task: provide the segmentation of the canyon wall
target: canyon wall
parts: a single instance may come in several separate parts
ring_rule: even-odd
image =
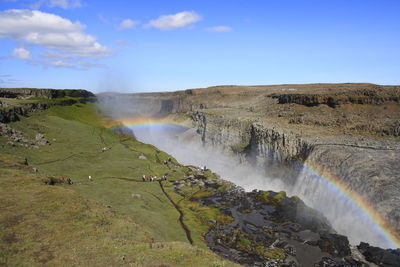
[[[300,135],[290,131],[286,132],[283,130],[256,122],[235,120],[213,115],[205,114],[199,111],[189,113],[197,132],[202,138],[204,145],[222,148],[228,153],[234,153],[245,163],[264,168],[267,174],[276,176],[284,180],[289,186],[297,186],[302,164],[317,166],[320,172],[339,179],[352,191],[356,191],[365,198],[374,209],[378,211],[387,222],[400,234],[400,168],[399,164],[400,152],[398,147],[388,147],[375,143],[371,146],[346,143],[339,143],[343,140],[322,140],[318,138],[304,138]],[[300,194],[294,187],[290,193]],[[313,183],[307,183],[309,187]]]

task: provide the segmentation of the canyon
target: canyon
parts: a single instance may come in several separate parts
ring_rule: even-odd
[[[400,237],[400,168],[399,164],[400,152],[399,136],[400,132],[400,86],[383,86],[372,84],[306,84],[301,85],[245,86],[218,86],[202,89],[191,89],[173,92],[129,94],[101,94],[98,99],[108,113],[118,118],[147,117],[154,120],[163,120],[189,129],[172,136],[193,147],[196,143],[203,149],[216,149],[223,155],[227,155],[252,172],[262,172],[255,182],[249,181],[251,175],[232,171],[228,177],[222,176],[249,190],[257,189],[286,191],[290,195],[297,195],[308,205],[322,212],[328,219],[339,233],[347,235],[354,244],[364,241],[384,247],[396,247],[395,243],[382,233],[382,229],[389,229],[394,240]],[[367,229],[382,228],[374,234]],[[120,108],[109,108],[116,105]]]
[[[397,218],[398,206],[398,88],[364,84],[326,85],[321,84],[247,87],[229,86],[164,93],[134,94],[105,93],[96,96],[87,91],[73,90],[1,89],[0,139],[2,163],[10,173],[16,173],[15,168],[31,172],[35,177],[29,187],[43,190],[50,185],[59,193],[76,191],[82,197],[94,200],[121,215],[128,215],[153,237],[139,239],[140,243],[149,241],[147,252],[156,257],[162,256],[154,251],[153,242],[180,241],[196,248],[208,248],[207,257],[228,261],[228,267],[236,263],[249,266],[397,266],[400,259]],[[2,245],[25,241],[11,238],[3,232]],[[135,250],[130,248],[130,261],[134,260]],[[153,183],[145,179],[145,174],[151,174]],[[14,181],[13,175],[6,176],[4,181]],[[18,183],[22,182],[27,173],[22,172]],[[34,209],[47,208],[41,202]],[[8,255],[24,255],[7,250]],[[67,184],[62,179],[66,174],[69,179]],[[128,220],[122,224],[129,226],[133,222]],[[38,261],[35,257],[27,256],[29,260]],[[153,208],[162,205],[154,214]],[[62,210],[74,208],[62,206]],[[156,226],[148,227],[149,222]]]

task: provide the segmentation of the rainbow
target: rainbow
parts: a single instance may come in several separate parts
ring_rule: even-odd
[[[303,165],[306,172],[312,175],[316,175],[317,177],[321,178],[338,191],[346,198],[356,205],[371,221],[375,227],[375,228],[388,242],[392,248],[400,248],[400,239],[398,235],[396,235],[396,230],[387,223],[382,217],[373,207],[368,201],[357,192],[353,190],[344,182],[339,178],[321,166],[320,166],[314,162],[307,160]]]
[[[132,118],[121,118],[113,122],[112,124],[108,125],[109,128],[114,129],[122,127],[126,127],[134,129],[144,129],[153,128],[151,129],[158,128],[162,129],[169,128],[174,129],[179,128],[183,128],[183,126],[177,123],[172,120],[166,118],[162,118],[140,117],[134,117]]]
[[[337,191],[341,193],[344,197],[354,203],[357,207],[372,223],[375,227],[375,230],[383,236],[391,247],[396,248],[400,248],[400,239],[395,229],[389,225],[367,200],[354,190],[349,187],[345,182],[324,168],[314,162],[307,160],[306,162],[302,162],[305,171],[322,179]],[[124,118],[117,120],[111,128],[127,127],[135,129],[139,129],[158,128],[162,129],[168,128],[181,127],[183,126],[171,120],[164,118],[135,117],[133,118]]]

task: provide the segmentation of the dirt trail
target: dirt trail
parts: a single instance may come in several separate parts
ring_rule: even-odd
[[[194,244],[193,240],[191,236],[191,233],[189,229],[183,220],[184,216],[184,214],[182,210],[180,208],[172,199],[165,190],[161,181],[158,181],[162,191],[169,200],[171,203],[179,213],[180,214],[179,219],[181,226],[185,232],[186,234],[186,236],[190,244],[192,245]]]
[[[130,178],[122,177],[118,177],[109,176],[105,177],[99,177],[99,179],[117,179],[126,181],[137,182],[143,182],[142,180],[138,180]]]
[[[73,154],[61,159],[58,159],[50,161],[38,163],[34,163],[33,165],[42,165],[58,162],[66,160],[81,154],[83,154],[82,152],[80,153]]]

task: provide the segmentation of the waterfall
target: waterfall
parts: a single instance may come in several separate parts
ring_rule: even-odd
[[[203,146],[201,140],[189,143],[181,142],[174,136],[168,135],[161,129],[148,129],[142,132],[135,130],[135,134],[140,141],[151,144],[172,155],[181,163],[199,166],[205,166],[218,174],[224,179],[232,182],[248,191],[255,189],[261,190],[286,191],[289,196],[298,196],[309,206],[319,211],[329,220],[333,227],[339,234],[346,235],[351,243],[355,245],[362,241],[372,245],[387,248],[393,246],[382,231],[366,214],[356,203],[322,177],[309,172],[304,166],[292,173],[283,165],[277,165],[277,153],[272,153],[266,145],[258,145],[254,155],[256,159],[256,165],[251,165],[236,157],[224,153],[222,148],[217,147]]]
[[[304,166],[293,186],[288,186],[288,193],[291,195],[296,195],[302,199],[307,205],[323,213],[330,222],[335,230],[339,233],[347,236],[352,244],[357,244],[362,241],[367,242],[376,246],[387,248],[390,242],[382,231],[360,206],[355,203],[350,197],[319,175],[312,173]]]

